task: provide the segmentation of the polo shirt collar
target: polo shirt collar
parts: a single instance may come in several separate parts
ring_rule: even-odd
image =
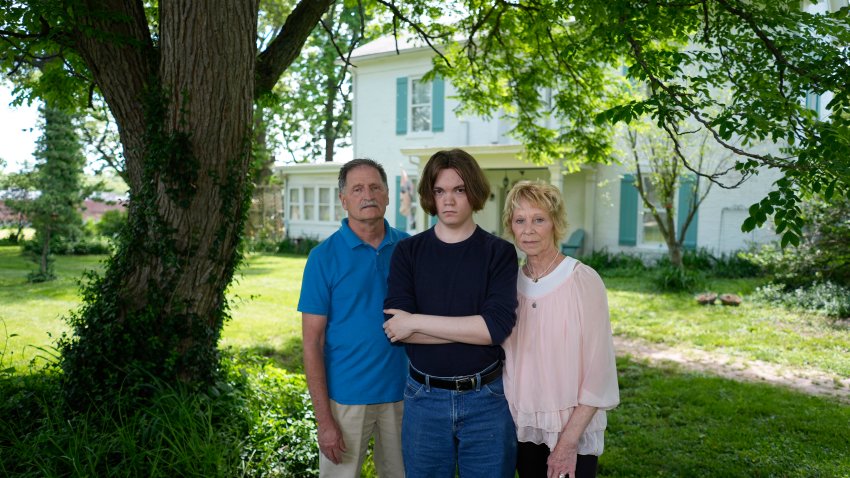
[[[346,244],[352,249],[358,246],[363,245],[371,248],[372,246],[361,240],[351,229],[348,222],[348,217],[341,220],[341,232]],[[377,249],[379,250],[388,245],[393,243],[393,239],[388,221],[384,218],[385,235]]]

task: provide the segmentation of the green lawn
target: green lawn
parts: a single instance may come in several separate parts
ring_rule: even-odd
[[[756,359],[777,364],[816,369],[837,375],[842,378],[850,377],[850,326],[812,314],[801,314],[748,301],[748,296],[762,279],[713,280],[708,287],[712,291],[737,293],[745,297],[741,307],[698,306],[690,294],[655,294],[646,278],[603,277],[608,288],[614,334],[673,346],[721,352],[746,359]],[[246,260],[229,293],[233,303],[232,320],[225,325],[222,345],[275,357],[289,370],[300,371],[300,316],[296,309],[305,257],[251,254]],[[58,280],[42,284],[27,284],[25,277],[34,266],[19,254],[17,247],[0,247],[0,316],[5,322],[8,334],[19,334],[9,339],[6,362],[10,362],[8,351],[14,353],[11,361],[20,366],[39,352],[35,347],[50,346],[51,338],[66,329],[60,317],[78,304],[77,281],[83,270],[99,267],[99,257],[57,257],[56,265]]]
[[[618,359],[618,370],[621,404],[609,413],[604,452],[599,461],[599,477],[679,477],[686,478],[741,477],[815,477],[850,478],[850,407],[828,399],[803,395],[766,384],[744,383],[703,374],[684,372],[676,367],[651,367],[636,361]]]
[[[764,280],[754,279],[714,280],[708,285],[708,289],[720,293],[737,293],[745,299],[740,307],[699,306],[691,294],[653,294],[648,280],[641,278],[603,278],[608,288],[613,328],[615,334],[673,346],[721,352],[747,359],[755,359],[782,365],[816,369],[837,375],[842,378],[850,377],[850,324],[835,321],[816,314],[804,314],[749,301],[748,296]]]
[[[232,301],[232,320],[225,325],[221,346],[258,352],[278,358],[286,368],[295,371],[301,371],[300,315],[296,310],[302,272],[306,261],[305,257],[255,255],[248,258],[233,283],[229,295]],[[53,338],[68,330],[61,317],[79,306],[78,285],[84,270],[99,270],[102,266],[103,256],[59,256],[56,261],[57,280],[39,284],[28,284],[25,277],[34,267],[33,263],[21,256],[17,247],[0,246],[0,318],[5,324],[7,338],[6,355],[1,364],[23,367],[34,357],[45,355],[39,348],[50,348]],[[0,351],[3,351],[4,331],[0,322]]]
[[[850,407],[833,399],[812,397],[770,385],[738,382],[669,366],[650,366],[638,359],[618,359],[622,404],[609,414],[609,428],[599,474],[603,477],[706,477],[797,476],[850,477]],[[742,294],[745,303],[739,308],[697,306],[690,294],[653,294],[645,278],[605,278],[612,312],[612,324],[616,334],[674,346],[722,352],[740,357],[831,372],[844,377],[850,376],[850,333],[847,326],[813,315],[799,315],[748,301],[748,295],[760,282],[756,280],[723,280],[710,283],[710,290]],[[301,371],[300,316],[295,310],[305,258],[269,255],[250,255],[229,294],[233,302],[233,319],[225,325],[222,346],[269,356],[285,369]],[[61,257],[56,261],[59,280],[45,284],[26,284],[25,277],[32,266],[12,247],[0,247],[0,312],[10,335],[6,356],[0,356],[0,370],[11,363],[21,366],[51,342],[48,332],[55,335],[65,330],[60,317],[78,304],[76,279],[84,270],[99,267],[98,257]]]

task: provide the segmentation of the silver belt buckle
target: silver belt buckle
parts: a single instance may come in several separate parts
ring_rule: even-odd
[[[467,377],[457,380],[455,384],[456,391],[462,391],[461,384],[469,382],[471,385],[471,389],[475,389],[476,377],[474,376],[469,376],[471,377]]]

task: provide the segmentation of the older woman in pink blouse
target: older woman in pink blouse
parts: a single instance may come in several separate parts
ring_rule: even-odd
[[[566,233],[565,207],[559,191],[553,186],[539,182],[520,181],[508,193],[503,217],[504,225],[517,246],[527,256],[518,278],[518,319],[512,334],[503,344],[506,356],[504,370],[505,393],[516,425],[519,444],[517,470],[520,477],[574,478],[595,476],[598,456],[602,453],[607,410],[615,407],[619,402],[616,367],[605,287],[596,271],[571,257],[563,256],[558,245]]]

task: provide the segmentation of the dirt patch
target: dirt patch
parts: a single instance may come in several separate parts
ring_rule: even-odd
[[[673,362],[690,371],[705,372],[735,380],[755,382],[766,382],[813,395],[833,397],[844,403],[850,403],[850,378],[844,378],[817,370],[788,367],[756,360],[747,360],[718,352],[708,352],[696,349],[685,349],[652,343],[637,339],[614,336],[614,345],[618,355],[627,355],[639,359],[644,359],[650,363]]]

